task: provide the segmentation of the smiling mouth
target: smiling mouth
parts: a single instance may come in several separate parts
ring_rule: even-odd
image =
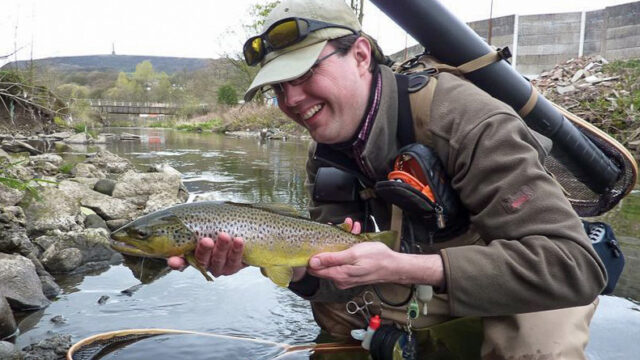
[[[324,106],[325,105],[318,104],[312,107],[303,114],[301,116],[302,121],[306,121],[308,120],[320,111]]]

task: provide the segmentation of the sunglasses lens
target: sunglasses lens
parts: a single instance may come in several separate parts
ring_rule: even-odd
[[[298,21],[294,19],[287,21],[283,22],[271,28],[266,35],[267,40],[271,46],[275,49],[280,49],[288,46],[298,41],[299,35]]]
[[[257,37],[249,40],[245,44],[243,50],[246,62],[250,65],[255,65],[261,60],[263,51],[264,50],[263,46],[262,39]]]

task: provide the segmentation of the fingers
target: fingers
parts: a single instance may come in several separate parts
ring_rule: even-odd
[[[361,223],[356,221],[355,223],[352,218],[348,217],[346,219],[345,217],[344,223],[348,224],[350,228],[350,232],[354,234],[359,234],[361,231]]]
[[[230,275],[244,268],[246,265],[242,263],[243,241],[241,237],[233,238],[228,233],[220,233],[215,241],[206,237],[199,240],[194,253],[197,261],[201,265],[216,277],[222,275]],[[170,267],[177,270],[183,270],[186,266],[186,261],[180,257],[171,257],[167,260]]]
[[[173,256],[167,259],[167,265],[174,270],[182,271],[183,270],[187,267],[187,263],[184,258],[177,256]]]
[[[337,252],[333,252],[321,253],[314,256],[310,259],[309,263],[309,267],[315,270],[319,270],[325,268],[351,264],[355,261],[355,257],[352,251],[348,249],[343,251]]]
[[[215,244],[214,240],[206,237],[199,240],[195,250],[195,257],[198,262],[205,268],[209,268],[211,257],[211,253],[214,248]]]

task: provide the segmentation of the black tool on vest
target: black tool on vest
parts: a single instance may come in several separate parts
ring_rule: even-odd
[[[601,294],[606,295],[613,292],[625,265],[625,260],[621,249],[612,229],[608,224],[601,222],[590,222],[583,220],[583,225],[585,230],[589,237],[594,248],[604,265],[607,273],[607,283]]]

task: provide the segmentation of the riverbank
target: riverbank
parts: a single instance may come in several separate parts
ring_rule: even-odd
[[[78,162],[67,162],[59,155],[44,151],[55,149],[71,150],[74,145],[88,140],[85,134],[60,133],[48,135],[45,139],[18,139],[2,136],[0,154],[0,359],[23,358],[28,359],[61,358],[60,349],[69,348],[70,336],[58,336],[19,350],[7,341],[19,335],[15,314],[46,308],[60,293],[61,289],[53,275],[68,274],[82,275],[123,262],[123,257],[109,247],[109,235],[111,231],[140,216],[171,205],[185,202],[188,196],[179,172],[167,165],[137,171],[130,161],[103,150],[86,156]],[[109,137],[101,136],[104,141]]]

